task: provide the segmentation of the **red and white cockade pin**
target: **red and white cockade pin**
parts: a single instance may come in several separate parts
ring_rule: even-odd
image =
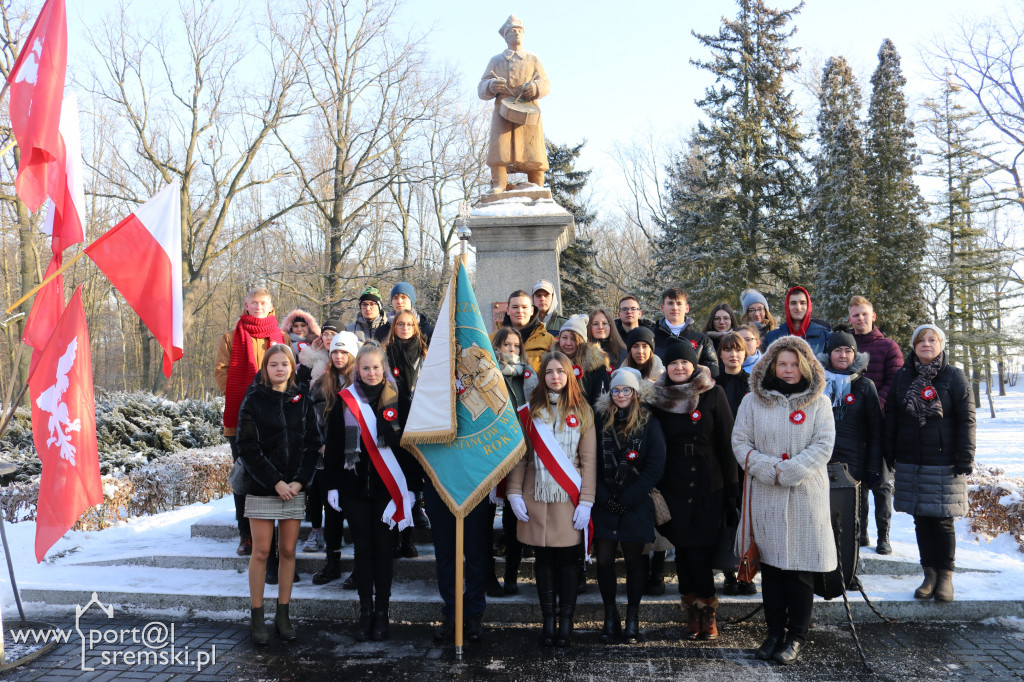
[[[806,416],[804,412],[800,410],[792,412],[790,416],[790,421],[795,424],[801,424],[805,422]]]
[[[529,369],[525,369],[523,374],[524,378],[529,378],[533,376],[533,372]]]
[[[933,386],[927,386],[922,389],[921,395],[923,399],[927,401],[931,401],[936,398],[937,394]]]
[[[385,409],[382,415],[385,420],[389,422],[393,421],[397,418],[398,414],[395,408],[390,407]]]
[[[790,459],[790,457],[788,453],[782,453],[781,457],[783,461]]]
[[[393,376],[397,377],[400,375],[400,371],[398,367],[394,367],[393,369],[392,367],[392,372]]]
[[[296,403],[300,401],[302,397],[302,395],[300,394],[296,394],[291,400],[292,403]]]
[[[566,423],[569,427],[574,428],[578,427],[580,422],[578,418],[575,414],[571,414],[566,417]]]
[[[631,450],[626,453],[626,459],[631,462],[636,460],[640,454],[635,450]]]
[[[690,413],[690,417],[693,422],[696,422],[700,420],[702,416],[701,412],[698,410],[694,410]]]
[[[613,366],[609,365],[607,369],[608,374],[612,374],[615,370],[615,369]]]
[[[583,373],[582,369],[579,365],[573,364],[572,368],[574,376],[578,379],[582,377]]]
[[[844,400],[846,404],[851,405],[855,403],[856,401],[856,397],[851,392],[850,394],[845,395]]]
[[[695,340],[690,340],[690,343],[693,349],[693,350],[697,350],[698,346],[698,342]]]

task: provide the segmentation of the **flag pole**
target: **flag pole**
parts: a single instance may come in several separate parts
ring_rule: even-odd
[[[61,265],[61,267],[46,277],[36,286],[7,308],[5,312],[8,314],[23,303],[30,298],[46,285],[62,273],[86,254],[84,247],[79,253],[69,259]]]
[[[455,659],[461,661],[463,657],[464,597],[463,593],[464,583],[464,517],[460,515],[456,519],[455,552],[456,567],[455,584]]]

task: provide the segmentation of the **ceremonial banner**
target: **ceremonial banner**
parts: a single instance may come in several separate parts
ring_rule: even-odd
[[[526,449],[521,428],[494,355],[466,269],[464,259],[460,257],[456,263],[418,381],[401,445],[414,453],[423,466],[441,497],[456,517],[465,517],[519,461]]]

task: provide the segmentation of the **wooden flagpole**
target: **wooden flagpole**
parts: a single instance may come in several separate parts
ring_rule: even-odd
[[[86,255],[86,250],[83,248],[75,255],[62,264],[60,268],[46,277],[36,286],[7,308],[5,312],[8,314],[31,297],[47,284],[61,274],[73,264]]]
[[[460,515],[456,519],[455,554],[455,633],[455,652],[456,660],[462,660],[463,656],[464,594],[464,517]]]

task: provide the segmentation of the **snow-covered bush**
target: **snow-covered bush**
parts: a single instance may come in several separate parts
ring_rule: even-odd
[[[1024,479],[1007,477],[1002,469],[983,468],[976,470],[970,479],[969,496],[969,516],[973,533],[988,537],[994,537],[1007,531],[1012,534],[1024,553]]]

